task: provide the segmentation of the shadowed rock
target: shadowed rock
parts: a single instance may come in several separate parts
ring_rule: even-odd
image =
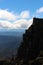
[[[33,25],[32,23],[31,27],[27,28],[29,29],[25,31],[25,34],[23,34],[23,40],[19,48],[18,49],[16,60],[17,65],[20,65],[21,62],[22,59],[22,64],[21,65],[25,65],[29,65],[29,61],[31,60],[35,60],[39,55],[40,58],[41,54],[40,56],[40,51],[42,51],[43,51],[43,19],[35,18],[33,18]],[[39,62],[38,61],[38,63],[39,63]],[[37,63],[36,62],[36,64],[37,64]],[[43,53],[43,52],[42,52],[42,53]]]

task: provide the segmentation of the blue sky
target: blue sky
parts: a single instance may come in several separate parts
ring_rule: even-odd
[[[33,16],[34,17],[43,18],[43,0],[0,0],[0,29],[27,29],[32,23]]]

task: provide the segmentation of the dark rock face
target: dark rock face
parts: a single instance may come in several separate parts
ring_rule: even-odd
[[[25,34],[23,34],[23,40],[18,50],[16,60],[16,64],[19,65],[30,65],[28,64],[32,65],[30,64],[34,65],[38,65],[36,64],[38,63],[39,65],[42,65],[40,64],[42,63],[39,64],[39,63],[39,62],[36,63],[35,64],[36,58],[37,58],[41,56],[42,55],[42,58],[43,56],[40,52],[41,50],[42,52],[43,53],[43,19],[33,18],[33,23],[29,29],[25,31]],[[35,60],[35,61],[34,62],[34,60]],[[32,62],[33,62],[33,63],[32,64]]]

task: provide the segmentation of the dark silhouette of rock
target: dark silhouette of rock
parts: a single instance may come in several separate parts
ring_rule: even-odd
[[[11,58],[9,59],[11,60],[4,60],[0,61],[0,65],[42,65],[43,63],[43,19],[37,18],[33,18],[33,24],[28,28],[29,29],[25,31],[25,34],[23,34],[23,41],[21,43],[20,48],[19,46],[18,51],[16,57],[15,59],[13,54]]]
[[[33,24],[28,28],[28,30],[25,31],[25,34],[23,34],[23,40],[19,48],[18,48],[17,57],[16,57],[16,63],[17,65],[29,65],[29,64],[31,60],[35,60],[37,57],[40,57],[41,55],[40,55],[40,51],[42,51],[43,54],[43,19],[40,19],[40,18],[33,18]],[[37,65],[37,63],[38,63],[38,65],[39,65],[39,62],[37,62],[35,65]],[[23,61],[21,62],[21,61]],[[43,56],[43,55],[42,56]],[[34,65],[34,64],[33,65]]]

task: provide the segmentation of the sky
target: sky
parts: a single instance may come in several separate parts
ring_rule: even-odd
[[[37,17],[35,18],[39,17],[37,18],[43,18],[43,0],[0,0],[0,29],[5,29],[10,30],[14,29],[12,30],[17,29],[27,29],[31,26],[29,25],[32,25],[33,21],[33,17]]]

